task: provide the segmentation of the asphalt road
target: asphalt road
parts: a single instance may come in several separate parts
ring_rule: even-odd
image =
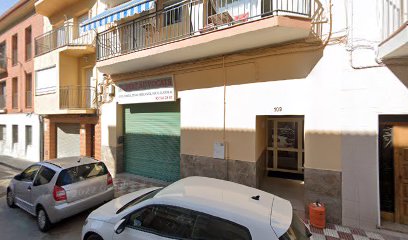
[[[0,164],[0,198],[6,195],[6,190],[9,183],[11,179],[15,175],[20,172],[20,171]]]
[[[11,178],[15,175],[20,172],[20,170],[16,170],[0,164],[0,239],[3,240],[27,239],[34,240],[46,240],[50,239],[67,240],[79,240],[81,236],[81,232],[83,224],[86,218],[92,210],[89,210],[55,224],[47,233],[42,233],[38,228],[36,222],[36,218],[24,211],[18,208],[10,209],[6,203],[6,189]]]

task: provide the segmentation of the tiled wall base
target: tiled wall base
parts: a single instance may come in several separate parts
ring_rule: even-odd
[[[260,176],[263,176],[262,163],[258,163],[264,158],[262,156],[258,162],[251,162],[235,160],[229,160],[217,159],[209,157],[197,156],[181,154],[181,177],[196,176],[203,176],[232,181],[234,182],[253,187],[259,187]]]
[[[326,221],[332,223],[341,224],[342,218],[342,198],[341,194],[342,182],[342,177],[341,172],[335,171],[306,168],[304,174],[305,196],[305,207],[307,217],[308,215],[308,203],[319,201],[325,204],[326,208]]]

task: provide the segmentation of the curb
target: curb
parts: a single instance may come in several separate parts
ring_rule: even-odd
[[[12,169],[20,171],[24,170],[24,168],[19,168],[8,164],[3,162],[0,162],[0,165],[2,165]]]

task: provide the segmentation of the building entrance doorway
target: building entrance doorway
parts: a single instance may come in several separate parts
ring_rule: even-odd
[[[267,171],[286,173],[286,175],[295,174],[303,175],[304,155],[304,144],[303,117],[267,117]]]
[[[408,232],[408,116],[394,116],[393,119],[381,120],[380,116],[379,137],[379,159],[380,193],[381,223],[383,227],[405,232]]]

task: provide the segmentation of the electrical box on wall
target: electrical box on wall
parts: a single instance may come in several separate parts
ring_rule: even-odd
[[[214,148],[213,157],[219,159],[225,159],[225,143],[223,142],[215,142],[214,144]]]

